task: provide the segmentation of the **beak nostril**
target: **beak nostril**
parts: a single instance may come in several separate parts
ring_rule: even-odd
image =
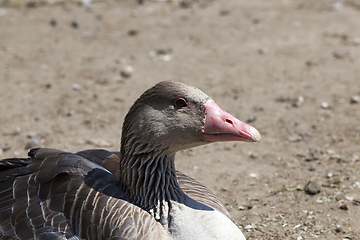
[[[230,119],[226,119],[226,122],[230,124],[234,124],[233,123]]]

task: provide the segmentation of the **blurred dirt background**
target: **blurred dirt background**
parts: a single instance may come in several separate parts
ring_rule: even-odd
[[[227,206],[233,220],[249,239],[360,239],[360,1],[290,0],[258,0],[142,1],[132,0],[72,3],[64,1],[34,2],[2,0],[0,7],[0,157],[25,157],[29,148],[41,146],[76,151],[91,148],[103,148],[114,151],[119,149],[120,132],[124,116],[131,105],[143,91],[162,80],[177,80],[200,88],[210,96],[226,111],[257,128],[264,138],[260,144],[238,143],[218,143],[178,153],[176,163],[178,169],[202,182],[216,193]]]

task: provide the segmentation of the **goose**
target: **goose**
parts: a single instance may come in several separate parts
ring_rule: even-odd
[[[100,149],[91,149],[75,153],[71,153],[56,149],[42,148],[30,149],[27,158],[0,159],[0,239],[37,239],[41,240],[56,239],[129,239],[133,240],[148,239],[175,239],[179,240],[204,239],[221,239],[242,240],[246,238],[232,221],[225,207],[212,191],[194,179],[176,170],[174,163],[176,152],[213,142],[228,141],[258,142],[262,138],[256,129],[242,122],[222,109],[209,97],[197,88],[173,81],[162,81],[144,92],[135,102],[125,117],[122,130],[120,152],[112,152]]]

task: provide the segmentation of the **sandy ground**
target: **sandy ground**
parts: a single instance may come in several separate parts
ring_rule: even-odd
[[[216,193],[226,205],[234,222],[240,227],[248,239],[360,239],[360,103],[358,97],[360,93],[360,1],[334,1],[268,0],[256,1],[238,0],[200,1],[183,5],[146,1],[141,6],[135,1],[124,0],[93,3],[87,6],[67,4],[20,8],[0,7],[0,158],[26,156],[28,148],[39,146],[76,151],[91,148],[119,149],[120,131],[123,117],[134,101],[143,91],[162,80],[177,80],[196,86],[208,94],[225,110],[261,131],[263,141],[257,144],[241,143],[218,143],[178,153],[176,162],[177,168],[202,182]],[[129,77],[124,76],[129,65],[134,68]]]

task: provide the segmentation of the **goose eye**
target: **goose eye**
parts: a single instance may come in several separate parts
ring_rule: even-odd
[[[181,98],[178,98],[175,102],[175,106],[180,109],[180,108],[184,108],[184,107],[188,106],[188,104],[185,99]]]

